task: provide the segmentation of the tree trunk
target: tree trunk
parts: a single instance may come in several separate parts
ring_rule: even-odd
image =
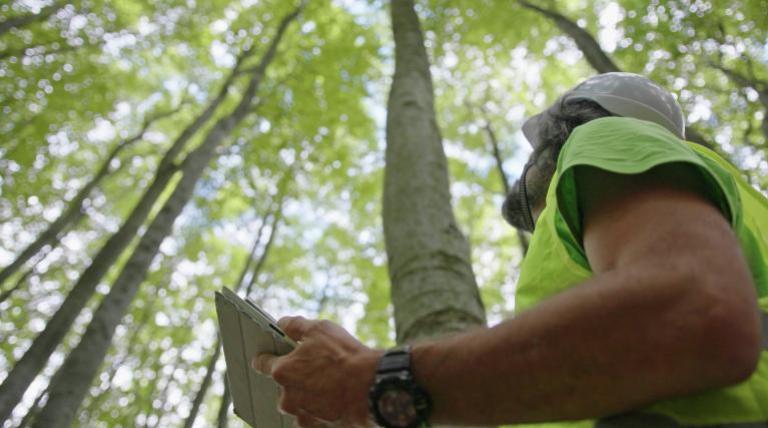
[[[282,197],[272,217],[270,233],[263,249],[255,265],[251,276],[246,287],[245,296],[249,296],[251,293],[258,276],[266,262],[269,251],[274,241],[282,216]]]
[[[592,35],[584,29],[580,27],[573,21],[561,14],[551,9],[547,9],[533,4],[525,0],[518,0],[519,4],[524,7],[537,12],[551,20],[565,33],[573,39],[577,46],[584,55],[588,63],[599,73],[603,73],[624,71],[617,66]],[[686,140],[714,149],[714,144],[706,139],[703,135],[693,128],[686,126],[685,130],[686,136]]]
[[[758,100],[763,106],[764,119],[761,125],[761,130],[764,135],[766,143],[768,143],[768,81],[759,79],[753,75],[749,76],[741,73],[734,69],[730,69],[719,63],[711,63],[712,66],[718,69],[729,78],[730,81],[740,88],[748,88],[754,90],[758,95]]]
[[[133,136],[118,143],[110,152],[91,180],[82,187],[56,220],[51,223],[46,230],[41,233],[36,240],[26,247],[14,261],[0,271],[0,286],[44,247],[59,239],[62,232],[69,227],[77,223],[83,216],[82,209],[83,203],[90,194],[111,171],[111,163],[125,149],[143,138],[145,134],[154,121],[169,116],[179,109],[170,112],[164,113],[145,121],[140,131]]]
[[[10,288],[0,293],[0,304],[6,300],[23,285],[26,281],[32,274],[34,271],[34,266],[28,269],[19,277],[14,285]]]
[[[232,113],[218,120],[200,145],[188,155],[181,165],[182,176],[173,192],[142,237],[133,253],[123,268],[110,291],[100,304],[79,343],[68,356],[51,383],[49,400],[37,419],[35,427],[42,428],[69,426],[110,345],[113,334],[134,296],[162,242],[171,232],[174,221],[192,196],[196,183],[214,156],[217,148],[231,132],[252,110],[254,98],[268,66],[274,58],[279,43],[287,27],[298,16],[299,8],[281,20],[277,33],[253,74],[240,101]]]
[[[247,288],[246,297],[250,292],[252,287],[266,260],[277,229],[277,224],[279,220],[282,205],[283,195],[279,195],[279,198],[275,208],[270,207],[270,211],[276,211],[273,213],[268,212],[263,217],[262,223],[259,228],[248,256],[235,286],[235,292],[239,292],[243,285],[244,278],[250,270],[251,265],[254,261],[254,256],[260,243],[267,224],[267,220],[271,213],[273,218],[270,235],[257,261]],[[193,425],[199,411],[199,408],[210,385],[215,368],[216,362],[218,361],[221,349],[221,338],[219,337],[216,342],[214,351],[209,361],[203,381],[193,401],[193,406],[185,422],[184,428],[191,428]],[[222,418],[221,411],[227,412],[228,405],[223,397],[221,405],[227,407],[219,410],[219,421]],[[225,392],[225,396],[229,394],[228,385],[226,378],[226,369],[224,372]],[[226,413],[223,418],[226,420]]]
[[[189,414],[184,423],[184,428],[192,428],[193,425],[198,413],[203,400],[211,383],[212,377],[215,370],[215,367],[220,355],[221,347],[221,340],[219,337],[216,342],[214,351],[209,360],[204,378],[193,401],[192,407]]]
[[[163,427],[160,424],[164,415],[165,405],[164,403],[158,406],[158,413],[157,418],[151,426],[149,418],[150,417],[155,407],[154,405],[155,397],[157,397],[161,400],[167,400],[169,387],[174,381],[174,373],[179,366],[182,358],[180,351],[176,356],[173,363],[171,365],[172,369],[165,383],[159,393],[160,394],[151,394],[149,398],[149,410],[143,425],[143,428],[154,428],[159,426]],[[162,371],[158,364],[158,369],[154,372],[159,373]],[[159,385],[159,381],[156,381],[155,386]]]
[[[225,99],[232,84],[238,75],[243,60],[250,54],[246,51],[240,58],[217,95],[194,121],[184,129],[161,160],[153,181],[117,232],[108,239],[79,278],[61,306],[48,322],[45,328],[35,339],[30,347],[14,366],[8,376],[0,386],[0,423],[8,419],[13,409],[21,399],[30,384],[43,368],[53,352],[70,328],[75,319],[93,295],[97,285],[130,243],[165,189],[178,168],[175,162],[177,156],[201,127],[211,118],[218,107]]]
[[[501,155],[500,146],[494,130],[489,119],[485,108],[481,105],[479,109],[483,117],[484,125],[483,127],[490,143],[498,174],[504,193],[505,197],[510,194],[511,188],[508,177],[503,166],[503,160]],[[529,243],[528,237],[522,229],[515,228],[523,255],[527,254]]]
[[[518,0],[519,4],[526,8],[536,11],[554,22],[562,31],[570,36],[584,55],[589,64],[599,73],[617,72],[622,71],[613,61],[601,47],[597,41],[592,35],[577,24],[556,11],[540,7],[523,0]]]
[[[40,12],[36,14],[28,14],[9,18],[2,22],[0,22],[0,36],[15,28],[19,29],[36,22],[43,21],[61,9],[66,4],[62,1],[55,1],[52,5],[42,8]]]
[[[229,409],[231,405],[231,394],[228,383],[226,377],[226,370],[224,373],[224,391],[218,413],[217,420],[217,428],[227,428],[228,422]]]
[[[391,0],[391,15],[395,46],[395,72],[388,100],[386,163],[383,203],[383,220],[397,339],[400,343],[462,330],[485,323],[484,310],[471,266],[469,245],[457,225],[451,206],[447,163],[435,117],[432,85],[427,54],[413,0]]]
[[[87,422],[84,426],[91,426],[94,415],[101,407],[103,402],[111,392],[111,385],[118,370],[128,358],[136,349],[139,339],[141,333],[148,322],[151,316],[155,314],[154,307],[157,300],[153,299],[146,305],[139,321],[131,326],[131,334],[127,342],[124,353],[112,363],[109,369],[106,382],[107,388],[98,395],[93,398],[89,404],[87,413],[88,417]],[[142,362],[146,361],[146,351],[149,350],[145,347],[139,359]]]

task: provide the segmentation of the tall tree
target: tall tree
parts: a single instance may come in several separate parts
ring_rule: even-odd
[[[196,184],[206,167],[214,157],[217,149],[244,118],[252,112],[256,94],[264,78],[267,68],[274,59],[280,42],[289,24],[297,18],[303,4],[282,19],[276,33],[256,67],[252,69],[250,79],[240,101],[231,113],[219,119],[206,136],[201,144],[188,155],[179,167],[182,175],[174,190],[150,224],[107,295],[100,304],[79,343],[70,353],[51,382],[49,399],[36,421],[35,427],[65,427],[70,425],[78,408],[99,368],[108,349],[115,329],[121,320],[146,274],[150,264],[157,252],[161,243],[170,233],[176,219],[192,196]]]
[[[175,160],[201,128],[206,124],[226,98],[232,85],[240,74],[240,67],[251,51],[246,50],[239,58],[232,70],[225,80],[218,94],[207,104],[205,108],[181,133],[161,159],[153,180],[129,215],[117,231],[108,239],[93,258],[89,266],[84,270],[60,307],[16,364],[0,386],[0,423],[9,418],[14,407],[19,403],[30,384],[43,368],[53,352],[70,328],[75,319],[94,294],[97,286],[118,258],[130,244],[179,168]]]
[[[20,252],[14,260],[0,271],[0,286],[43,248],[61,238],[61,234],[69,227],[77,223],[83,215],[83,204],[95,188],[111,173],[113,161],[118,158],[121,152],[133,144],[142,139],[154,122],[169,116],[179,110],[175,110],[158,114],[145,120],[141,128],[136,134],[117,143],[110,151],[94,175],[77,193],[67,204],[66,208],[62,212],[36,239]]]
[[[412,0],[392,0],[390,7],[395,47],[395,70],[387,107],[386,137],[387,141],[383,204],[383,221],[398,343],[462,330],[485,322],[485,315],[470,261],[469,245],[456,223],[451,205],[446,159],[435,115],[433,90],[428,58],[418,17]]]
[[[525,8],[532,10],[540,14],[553,21],[557,27],[573,39],[577,46],[584,55],[588,63],[599,73],[605,73],[623,71],[633,71],[631,70],[622,70],[610,57],[602,48],[594,36],[575,22],[552,8],[546,8],[532,3],[526,0],[518,0],[518,3]],[[690,126],[686,126],[685,131],[687,140],[703,145],[710,148],[714,148],[714,144],[699,132]]]
[[[248,296],[267,258],[277,231],[277,227],[281,217],[282,205],[284,198],[283,189],[277,196],[277,201],[270,206],[270,212],[263,216],[253,244],[237,280],[234,291],[238,293],[243,286],[245,278],[249,272],[251,275],[245,295]],[[203,380],[194,397],[191,409],[184,422],[184,428],[192,428],[204,398],[211,383],[216,364],[219,358],[221,349],[221,338],[217,337],[214,347],[214,351],[209,359]],[[221,400],[218,420],[220,425],[226,425],[227,414],[230,403],[229,385],[226,379],[226,371],[224,371],[224,380],[225,390]],[[261,244],[263,234],[267,224],[271,224],[269,237],[256,261],[254,257],[258,248]],[[256,264],[251,272],[251,265],[255,260]],[[268,220],[271,215],[272,221],[268,223]],[[285,173],[284,177],[289,176]]]

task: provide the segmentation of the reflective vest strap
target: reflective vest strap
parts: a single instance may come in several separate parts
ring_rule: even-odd
[[[595,428],[768,428],[768,421],[762,422],[740,423],[732,423],[708,425],[683,425],[678,423],[673,419],[667,416],[656,414],[642,413],[639,412],[635,413],[629,413],[603,418],[595,422]],[[768,313],[761,313],[761,318],[763,343],[763,349],[768,353]]]
[[[601,419],[595,422],[595,428],[768,428],[768,421],[763,422],[731,423],[708,425],[683,425],[678,423],[673,419],[664,415],[641,413],[629,413]]]

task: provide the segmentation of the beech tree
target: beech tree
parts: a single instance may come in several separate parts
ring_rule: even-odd
[[[432,82],[427,54],[413,0],[393,0],[391,4],[392,29],[395,41],[395,70],[387,108],[387,142],[383,213],[384,228],[398,341],[403,342],[465,329],[485,322],[485,316],[470,261],[469,246],[455,221],[450,202],[447,166],[434,109]]]
[[[0,222],[0,354],[0,413],[3,426],[156,427],[245,426],[233,414],[219,347],[213,292],[225,286],[250,294],[272,314],[327,318],[338,322],[370,346],[383,348],[500,321],[515,311],[514,287],[527,240],[503,222],[499,209],[531,150],[520,132],[521,124],[579,81],[596,73],[623,70],[646,74],[672,90],[683,106],[692,136],[725,155],[763,192],[768,188],[768,162],[765,148],[768,15],[766,0],[699,1],[421,0],[311,0],[282,36],[279,48],[251,98],[246,92],[283,19],[299,1],[159,0],[148,2],[13,0],[0,4]]]

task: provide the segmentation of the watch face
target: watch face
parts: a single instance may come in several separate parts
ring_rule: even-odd
[[[378,409],[380,414],[387,422],[389,426],[398,427],[410,427],[418,417],[416,409],[414,404],[413,397],[408,391],[397,389],[390,389],[383,392],[379,398],[378,403]]]

